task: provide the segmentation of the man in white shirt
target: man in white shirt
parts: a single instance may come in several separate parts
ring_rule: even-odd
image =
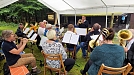
[[[40,38],[43,36],[44,36],[45,26],[43,22],[40,22],[39,25],[38,32],[38,36],[39,34]]]

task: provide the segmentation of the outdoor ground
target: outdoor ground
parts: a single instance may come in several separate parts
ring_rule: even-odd
[[[77,55],[77,58],[75,62],[76,62],[74,66],[70,72],[69,71],[68,75],[81,75],[80,72],[80,70],[84,68],[84,66],[87,61],[83,58],[82,57],[82,51],[80,50]],[[43,62],[43,57],[41,53],[38,49],[36,45],[32,45],[32,49],[31,49],[30,45],[31,46],[29,42],[28,44],[28,48],[25,48],[24,52],[25,51],[27,53],[31,53],[31,50],[33,49],[34,52],[33,53],[37,60],[42,60]],[[8,23],[8,24],[3,22],[1,23],[0,21],[0,34],[1,36],[1,31],[6,29],[13,30],[15,32],[17,28],[17,25],[12,23]],[[39,74],[37,75],[45,75],[43,74],[44,70],[44,66],[41,67],[40,65],[40,61],[37,61],[38,68],[41,69],[42,72]],[[0,61],[0,75],[3,75],[3,70],[2,72],[3,63],[6,61],[4,60],[2,61]],[[116,35],[115,38],[113,42],[116,43],[118,43],[118,40]],[[48,70],[47,75],[51,75]]]

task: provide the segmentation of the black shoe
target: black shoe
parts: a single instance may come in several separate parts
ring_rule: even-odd
[[[80,70],[80,72],[82,75],[86,75],[87,74],[82,71],[84,70]]]
[[[42,71],[38,69],[34,69],[36,70],[32,70],[31,73],[32,74],[38,74]]]

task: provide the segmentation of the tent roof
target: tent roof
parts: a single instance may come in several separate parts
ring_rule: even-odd
[[[76,14],[100,14],[104,13],[102,14],[106,13],[106,7],[103,3],[103,2],[107,5],[108,13],[134,13],[134,9],[133,11],[134,5],[134,0],[37,0],[54,11],[59,14],[75,14],[75,11],[73,10],[76,10]],[[4,7],[8,5],[17,1],[19,0],[0,0],[0,8]]]
[[[0,0],[0,8],[2,8],[15,2],[19,0]]]
[[[134,5],[134,0],[37,0],[42,3],[54,11],[60,14],[75,14],[74,8],[76,10],[76,14],[97,14],[106,13],[106,6],[102,3],[104,2],[107,6],[108,8],[108,12],[111,13],[133,13],[134,11],[133,9]]]

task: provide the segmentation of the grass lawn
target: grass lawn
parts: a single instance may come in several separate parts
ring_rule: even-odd
[[[86,62],[86,60],[82,58],[82,51],[80,50],[77,55],[76,63],[73,68],[68,74],[69,75],[81,75],[80,72],[81,69],[83,69]],[[17,25],[15,24],[10,24],[12,25],[8,24],[4,23],[5,24],[1,23],[0,24],[0,34],[1,36],[1,31],[6,29],[11,30],[13,30],[15,32],[17,28]],[[32,48],[34,52],[33,53],[37,60],[42,60],[43,62],[43,57],[41,53],[38,49],[36,45],[32,45]],[[39,74],[37,75],[45,75],[43,74],[44,72],[44,65],[43,67],[39,66],[41,64],[39,63],[41,62],[37,61],[38,68],[42,70],[43,71]],[[24,52],[25,51],[27,53],[31,53],[31,48],[25,48]],[[0,70],[2,70],[3,64],[5,61],[5,60],[1,61],[0,62]],[[115,35],[114,43],[118,43],[117,35],[116,37]],[[3,75],[3,72],[0,71],[0,75]],[[49,71],[48,70],[47,75],[50,75]],[[30,47],[30,44],[28,44],[28,47]]]

